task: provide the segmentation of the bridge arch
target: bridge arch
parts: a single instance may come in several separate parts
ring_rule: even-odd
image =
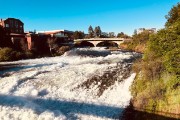
[[[94,47],[96,46],[92,43],[87,41],[81,41],[83,42],[75,43],[75,47]]]
[[[97,47],[118,47],[119,46],[116,42],[108,41],[103,41],[99,42],[96,46]]]
[[[78,39],[74,40],[74,45],[79,47],[83,47],[84,45],[84,47],[89,46],[89,47],[100,46],[105,46],[105,43],[108,44],[106,46],[114,46],[119,47],[120,44],[124,42],[124,38],[92,38],[88,39]],[[103,43],[104,45],[102,45]]]

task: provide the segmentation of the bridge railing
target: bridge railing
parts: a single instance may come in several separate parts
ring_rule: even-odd
[[[112,40],[117,41],[123,41],[127,39],[123,38],[91,38],[89,39],[76,39],[73,41],[104,41],[106,40],[109,41],[107,40],[114,41]]]

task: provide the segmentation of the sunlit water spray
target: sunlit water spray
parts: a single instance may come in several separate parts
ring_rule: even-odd
[[[135,75],[130,72],[132,61],[140,55],[132,52],[125,52],[117,51],[111,52],[103,48],[82,48],[80,49],[75,49],[67,52],[62,56],[58,57],[44,58],[39,59],[25,60],[2,64],[16,64],[20,65],[1,72],[0,85],[0,119],[44,119],[71,119],[75,120],[80,119],[86,120],[105,119],[118,119],[121,115],[125,107],[129,105],[131,97],[129,90],[130,85],[131,85]]]

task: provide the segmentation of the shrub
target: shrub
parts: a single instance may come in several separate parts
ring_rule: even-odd
[[[135,99],[133,105],[136,107],[148,109],[152,111],[152,112],[159,111],[171,113],[175,114],[179,114],[180,112],[179,108],[175,106],[179,106],[180,100],[179,89],[180,91],[180,16],[177,14],[173,14],[179,12],[176,10],[180,10],[180,4],[176,5],[178,6],[174,6],[173,10],[170,12],[168,20],[166,24],[166,28],[163,29],[159,31],[155,34],[151,35],[149,40],[147,43],[147,48],[145,52],[141,61],[136,62],[133,66],[134,71],[138,74],[131,88],[132,94],[134,98],[132,99]],[[173,20],[174,16],[176,18],[177,16],[177,19]]]
[[[23,58],[23,54],[20,52],[15,51],[11,48],[5,47],[7,48],[0,48],[0,61],[9,61],[18,60]]]
[[[32,51],[26,51],[25,54],[25,58],[30,59],[31,58],[35,58],[36,57],[34,52]]]
[[[149,41],[149,37],[153,34],[152,33],[148,31],[146,31],[142,32],[143,33],[133,35],[132,40],[133,41],[125,42],[120,45],[121,47],[121,48],[125,49],[122,47],[126,47],[124,48],[128,50],[133,50],[134,51],[143,53],[145,50],[146,43]]]
[[[162,63],[162,60],[160,58],[158,59],[159,58],[152,60],[139,60],[134,63],[133,67],[133,71],[137,73],[141,72],[142,79],[150,80],[159,79],[161,74],[164,69],[164,67]]]
[[[164,58],[165,58],[164,64],[168,72],[178,74],[180,75],[180,52],[179,54],[180,50],[180,49],[177,48],[173,49],[174,50],[168,52],[165,56]]]

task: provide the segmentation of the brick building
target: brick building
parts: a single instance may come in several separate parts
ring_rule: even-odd
[[[0,25],[4,27],[2,28],[6,28],[4,29],[10,32],[10,33],[23,34],[24,32],[24,23],[18,19],[12,18],[8,18],[4,20],[2,18],[0,21]]]
[[[48,54],[50,51],[50,49],[54,49],[54,50],[59,47],[64,45],[68,45],[66,43],[72,42],[73,38],[71,37],[73,34],[73,32],[72,31],[64,30],[54,30],[50,31],[40,31],[36,33],[30,33],[26,34],[26,36],[28,44],[28,49],[30,50],[34,50],[38,52],[40,54]]]
[[[9,18],[5,19],[0,19],[0,26],[2,26],[8,33],[8,35],[6,35],[10,40],[13,45],[13,47],[17,50],[21,50],[25,51],[28,50],[32,50],[36,51],[40,54],[44,54],[48,53],[50,48],[49,47],[48,40],[51,40],[56,42],[56,44],[60,46],[65,43],[72,42],[73,40],[73,31],[63,30],[57,30],[36,32],[38,33],[29,32],[25,33],[24,30],[24,24],[21,20],[13,18]]]
[[[67,42],[73,40],[73,34],[74,32],[73,31],[65,30],[52,30],[50,31],[40,31],[37,33],[42,34],[51,35],[52,37],[56,37],[64,39],[64,42]]]
[[[8,35],[10,38],[14,48],[18,50],[27,50],[27,42],[25,37],[24,28],[24,24],[21,20],[13,18],[8,18],[6,19],[0,19],[0,24],[8,33]]]
[[[28,45],[28,49],[31,50],[35,51],[39,54],[48,54],[49,52],[49,46],[47,41],[49,37],[50,38],[51,36],[50,35],[38,34],[32,33],[28,33],[27,35],[26,33],[26,37]]]

